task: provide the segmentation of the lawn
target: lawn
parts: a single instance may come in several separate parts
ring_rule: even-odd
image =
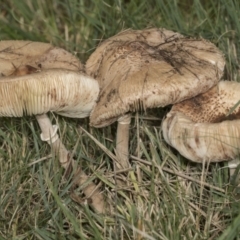
[[[190,162],[164,142],[161,130],[161,122],[170,107],[139,112],[133,115],[130,134],[130,159],[133,171],[118,174],[126,184],[119,188],[116,184],[116,174],[113,169],[113,165],[116,131],[116,123],[104,128],[97,129],[89,126],[89,119],[72,119],[49,113],[51,120],[59,125],[59,133],[62,141],[91,180],[100,186],[110,213],[98,214],[86,204],[80,186],[76,191],[83,200],[81,205],[70,197],[71,182],[63,178],[64,171],[60,166],[57,158],[46,143],[41,141],[39,127],[34,117],[14,118],[1,118],[0,125],[0,240],[43,239],[78,239],[167,240],[188,240],[215,239],[224,240],[240,239],[240,212],[239,191],[237,177],[230,179],[227,163],[198,164]],[[225,79],[239,82],[240,4],[239,0],[76,0],[2,0],[0,10],[0,40],[26,40],[48,42],[75,54],[84,64],[99,42],[129,28],[140,29],[151,27],[165,28],[190,37],[204,38],[214,43],[224,53],[226,60]]]

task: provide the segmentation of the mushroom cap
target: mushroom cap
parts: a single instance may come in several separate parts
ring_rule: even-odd
[[[27,41],[11,41],[0,41],[0,75],[2,76],[0,79],[0,116],[19,117],[26,115],[33,115],[45,113],[49,111],[53,111],[61,115],[69,117],[83,118],[89,115],[96,101],[99,91],[98,82],[90,77],[80,72],[84,69],[78,58],[65,50],[51,45],[47,43]]]
[[[79,60],[72,54],[61,48],[55,47],[48,43],[37,42],[16,40],[5,40],[0,42],[0,76],[19,75],[29,74],[28,69],[34,69],[38,70],[54,68],[60,68],[72,70],[79,71],[83,70],[83,66]]]
[[[207,92],[199,95],[191,99],[186,100],[173,106],[171,110],[163,121],[162,126],[163,135],[166,142],[176,149],[185,157],[195,162],[204,162],[202,161],[217,162],[231,160],[239,156],[240,152],[240,108],[239,104],[240,83],[228,81],[221,81],[218,85],[214,87]]]
[[[16,117],[20,117],[24,115],[33,115],[42,114],[51,111],[64,116],[76,118],[83,118],[89,115],[95,103],[99,93],[99,86],[97,81],[87,75],[75,71],[63,69],[49,69],[30,74],[30,75],[2,77],[0,77],[0,116]]]
[[[197,95],[208,90],[219,81],[223,73],[225,62],[223,55],[215,45],[202,39],[195,39],[187,38],[177,33],[163,29],[152,28],[143,30],[127,30],[116,35],[104,41],[89,58],[86,64],[86,72],[99,81],[100,91],[98,100],[90,116],[90,124],[95,127],[102,127],[110,124],[129,111],[136,111],[139,109],[161,107],[179,102]]]

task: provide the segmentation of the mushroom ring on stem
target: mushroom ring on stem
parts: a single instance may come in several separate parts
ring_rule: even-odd
[[[214,87],[207,92],[199,95],[193,98],[174,105],[171,110],[167,115],[162,124],[162,129],[164,138],[168,144],[177,149],[181,155],[194,162],[201,162],[205,161],[210,162],[216,162],[233,160],[240,155],[240,107],[239,103],[240,97],[240,83],[229,81],[221,81],[218,85]]]
[[[129,127],[129,119],[126,120],[124,124],[121,124],[121,120],[125,114],[143,109],[161,107],[179,102],[197,95],[206,91],[218,83],[223,73],[225,62],[223,55],[215,45],[203,39],[193,39],[185,37],[177,33],[164,29],[153,28],[142,30],[126,30],[106,40],[97,47],[86,63],[86,72],[99,81],[100,91],[98,100],[90,115],[90,124],[95,127],[103,127],[109,125],[114,122],[118,121],[117,139],[123,128],[126,133]],[[128,149],[126,143],[128,143],[128,134],[126,134],[124,141],[122,136],[121,141],[117,140],[116,150],[121,166],[116,166],[119,168],[126,168],[129,166],[128,159]]]

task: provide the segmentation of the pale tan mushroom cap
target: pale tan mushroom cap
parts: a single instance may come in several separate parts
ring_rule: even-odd
[[[185,157],[195,162],[203,162],[204,160],[212,162],[218,162],[233,159],[240,155],[240,107],[238,103],[240,99],[240,83],[227,81],[223,81],[207,92],[193,98],[174,105],[163,122],[162,127],[163,135],[166,142],[178,150]]]
[[[22,76],[12,76],[0,78],[0,116],[16,117],[20,117],[24,115],[31,115],[42,114],[51,111],[64,116],[76,118],[83,118],[89,115],[95,103],[99,93],[99,86],[97,81],[86,75],[75,71],[58,69],[51,69]]]
[[[73,55],[65,50],[61,48],[55,47],[47,43],[27,41],[15,40],[8,40],[4,41],[0,41],[0,76],[4,76],[15,75],[17,70],[17,75],[22,75],[27,74],[25,71],[27,66],[30,68],[38,70],[57,68],[70,69],[68,70],[83,71],[83,66],[79,60]]]
[[[218,82],[222,76],[225,63],[224,58],[222,54],[215,45],[202,39],[192,39],[184,37],[177,33],[163,29],[157,29],[138,30],[127,30],[103,42],[90,57],[86,65],[86,69],[87,73],[99,81],[100,89],[99,99],[90,116],[90,124],[96,127],[102,127],[108,125],[117,120],[118,117],[130,111],[135,111],[141,108],[144,109],[148,108],[161,107],[179,102],[197,95],[208,90]]]

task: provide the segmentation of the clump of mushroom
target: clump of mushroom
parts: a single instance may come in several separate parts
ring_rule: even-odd
[[[2,41],[0,44],[0,57],[1,61],[0,68],[0,72],[2,76],[0,79],[0,116],[11,117],[21,117],[25,115],[35,115],[42,131],[41,139],[48,142],[54,151],[58,154],[61,165],[66,169],[66,173],[70,174],[74,167],[79,175],[75,177],[76,184],[80,185],[87,181],[87,176],[83,171],[79,171],[76,162],[71,158],[69,153],[58,137],[56,124],[53,127],[46,113],[50,111],[64,116],[76,118],[82,118],[88,116],[94,105],[98,96],[99,90],[98,82],[85,74],[81,73],[82,65],[76,57],[62,49],[53,47],[49,44],[25,41]],[[83,189],[83,191],[97,212],[105,212],[103,197],[97,188],[95,184],[91,183]]]
[[[100,89],[99,98],[90,115],[90,124],[95,127],[104,127],[118,120],[117,138],[116,141],[116,154],[119,161],[116,169],[129,168],[128,155],[128,134],[131,117],[130,113],[142,109],[161,107],[179,102],[205,92],[216,84],[221,78],[225,64],[224,58],[221,52],[214,44],[202,39],[193,39],[185,37],[177,33],[163,29],[152,28],[143,30],[126,30],[106,40],[97,47],[86,63],[86,72],[99,81]]]
[[[166,142],[178,150],[181,155],[194,162],[219,162],[228,160],[232,160],[239,156],[240,152],[240,110],[239,101],[240,83],[229,81],[221,81],[221,82],[208,91],[193,98],[174,105],[171,110],[167,115],[162,124],[163,135]]]

